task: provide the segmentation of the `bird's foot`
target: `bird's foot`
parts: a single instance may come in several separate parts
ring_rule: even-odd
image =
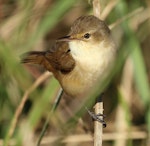
[[[87,111],[92,118],[94,120],[99,122],[103,124],[103,128],[105,128],[107,126],[105,121],[104,120],[104,119],[106,116],[100,113],[99,114],[95,114],[95,113],[90,111],[90,110],[86,108]]]

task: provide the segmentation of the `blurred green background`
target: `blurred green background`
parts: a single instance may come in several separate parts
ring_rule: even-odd
[[[1,0],[0,3],[0,145],[9,140],[8,132],[12,127],[10,126],[16,110],[24,96],[28,98],[23,106],[14,133],[11,138],[10,143],[12,145],[24,146],[25,145],[35,145],[37,138],[50,111],[58,91],[60,87],[57,81],[51,76],[43,75],[44,69],[33,66],[27,66],[20,63],[20,58],[23,53],[32,50],[45,50],[50,48],[54,43],[56,39],[67,34],[71,25],[75,19],[82,15],[87,15],[93,13],[92,1],[84,0]],[[150,79],[150,0],[109,0],[101,1],[101,17],[110,26],[115,41],[120,51],[116,65],[116,73],[111,83],[105,92],[104,105],[104,112],[107,116],[106,121],[108,126],[104,130],[104,137],[103,146],[150,146]],[[85,113],[82,120],[76,120],[75,124],[71,120],[74,116],[70,102],[70,98],[66,96],[61,102],[55,114],[50,118],[49,127],[41,145],[58,145],[73,146],[84,145],[88,146],[93,144],[91,137],[93,133],[93,123],[89,116]],[[42,83],[35,87],[35,81],[39,79],[42,74],[45,78]],[[74,136],[75,142],[69,141],[70,136]],[[82,139],[81,135],[86,137]]]

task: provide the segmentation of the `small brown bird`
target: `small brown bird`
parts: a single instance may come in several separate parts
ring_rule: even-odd
[[[43,52],[32,51],[27,53],[25,57],[22,61],[23,63],[34,64],[38,64],[42,66],[49,71],[53,73],[56,79],[58,80],[66,94],[75,97],[82,96],[86,94],[94,88],[95,88],[97,82],[101,82],[105,78],[107,77],[111,70],[115,60],[117,50],[111,36],[110,31],[108,27],[105,22],[101,20],[94,16],[90,15],[91,16],[82,16],[75,20],[68,35],[57,40],[54,46],[50,50]]]

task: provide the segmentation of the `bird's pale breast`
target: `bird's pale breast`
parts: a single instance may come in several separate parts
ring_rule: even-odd
[[[87,48],[82,42],[82,44],[74,42],[72,42],[71,44],[70,42],[70,47],[72,55],[76,62],[76,65],[73,71],[66,75],[61,75],[63,76],[61,82],[61,84],[66,92],[71,95],[75,97],[81,94],[83,95],[85,91],[86,93],[91,90],[92,90],[92,88],[99,80],[99,82],[106,78],[108,73],[109,73],[114,61],[115,56],[114,53],[114,46],[109,45],[109,47],[107,48],[103,48],[105,44],[101,43],[95,46],[90,46],[90,48]]]

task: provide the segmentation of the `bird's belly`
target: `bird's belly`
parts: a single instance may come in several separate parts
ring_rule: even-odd
[[[82,69],[84,68],[79,67],[79,68],[76,67],[72,72],[66,75],[63,75],[61,82],[60,82],[65,92],[69,95],[75,97],[82,96],[86,95],[94,89],[98,82],[104,81],[102,80],[108,75],[106,75],[108,71],[108,66],[110,67],[110,63],[109,65],[105,66],[106,65],[97,68],[97,70],[89,72],[91,71],[87,70],[89,71]]]
[[[94,81],[90,81],[94,79],[90,78],[87,78],[87,74],[81,75],[78,74],[78,76],[76,73],[75,77],[73,74],[75,73],[69,75],[69,76],[67,75],[66,77],[64,76],[62,81],[61,84],[65,92],[69,95],[75,97],[82,95],[85,95],[83,94],[87,91],[89,91],[90,87],[92,87],[94,85]]]

